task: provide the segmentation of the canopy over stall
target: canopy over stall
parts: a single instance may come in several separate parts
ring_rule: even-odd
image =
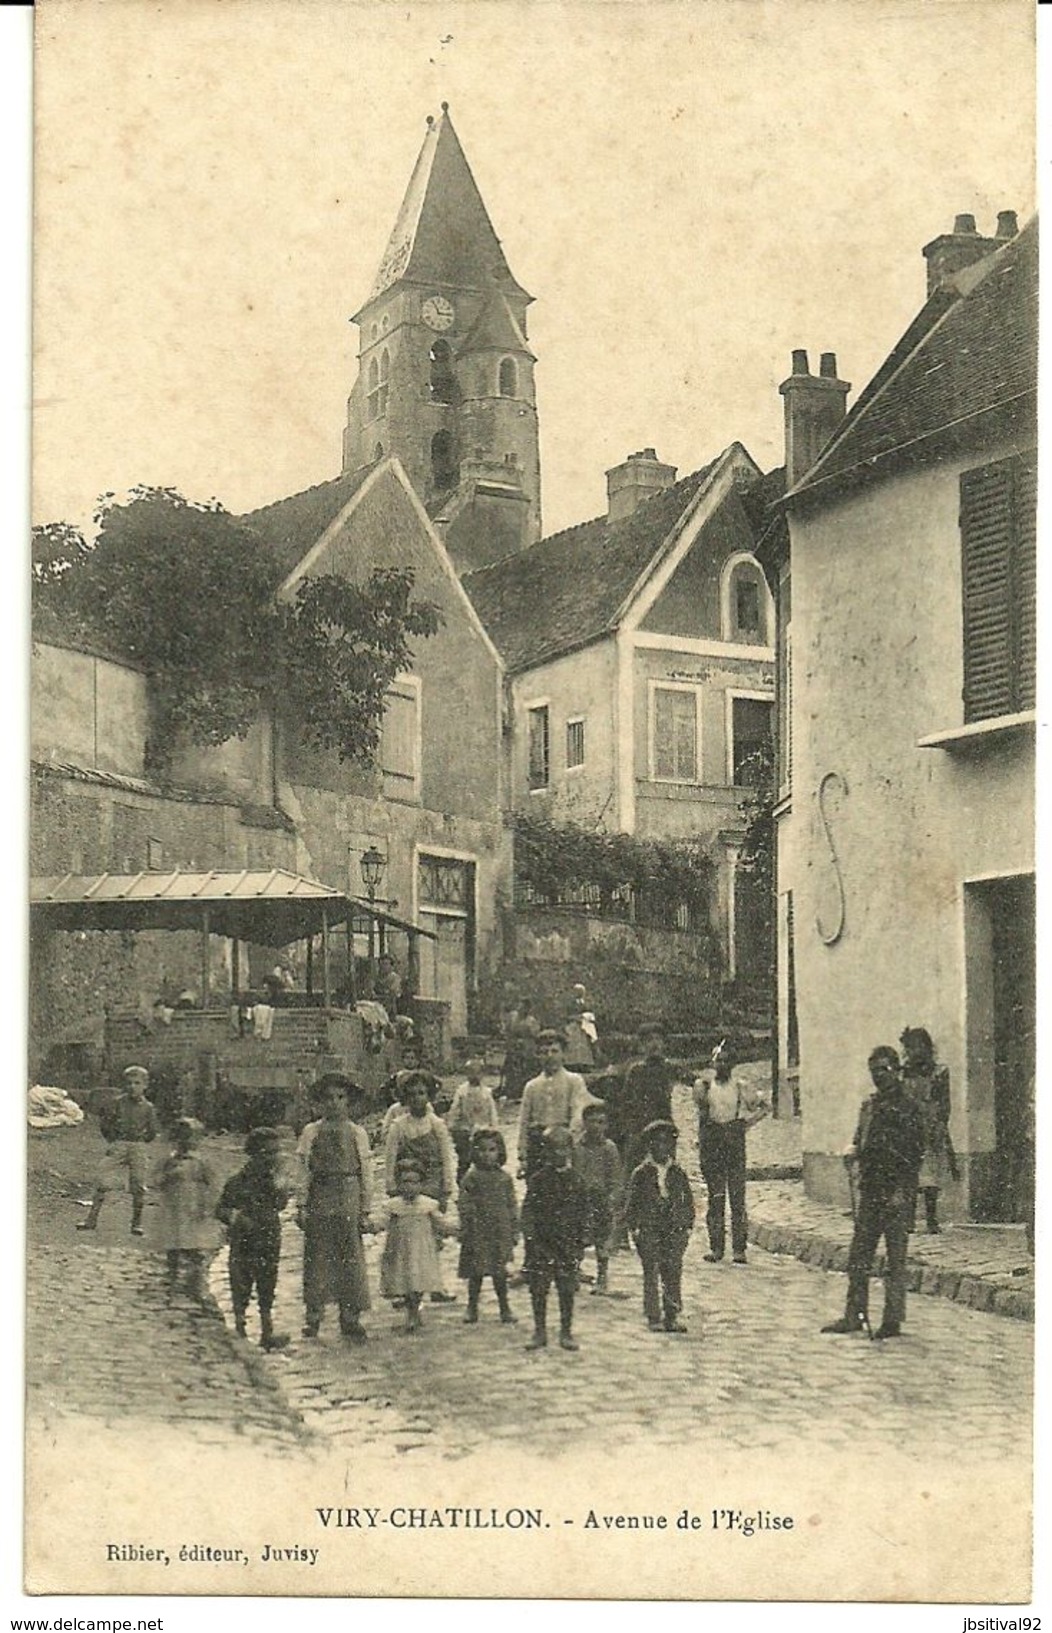
[[[56,930],[198,930],[202,938],[202,1003],[207,1003],[210,974],[208,939],[214,933],[231,939],[236,950],[241,940],[278,948],[303,939],[309,946],[320,933],[322,945],[322,992],[326,1008],[330,1001],[330,930],[363,915],[406,931],[412,941],[430,932],[316,881],[284,870],[178,871],[147,872],[131,875],[108,874],[34,878],[30,882],[30,905],[33,921]],[[235,962],[234,985],[239,985]],[[309,986],[312,960],[308,957]]]

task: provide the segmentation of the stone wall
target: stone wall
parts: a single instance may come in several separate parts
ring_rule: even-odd
[[[237,806],[174,798],[110,784],[85,773],[80,778],[37,767],[31,785],[30,873],[35,876],[144,871],[153,867],[295,867],[293,836],[281,828],[255,826]],[[107,1007],[147,1011],[158,994],[201,985],[200,937],[191,932],[117,933],[31,931],[29,998],[29,1066],[36,1076],[52,1050],[77,1045],[100,1054]],[[212,938],[213,973],[218,984],[226,980],[225,942]]]
[[[722,1005],[721,961],[710,937],[679,931],[647,928],[556,909],[518,909],[504,913],[504,959],[501,968],[502,988],[483,995],[479,1018],[495,1026],[503,997],[517,992],[528,996],[544,1025],[565,1020],[573,984],[585,983],[602,1033],[631,1033],[645,1020],[661,1020],[671,1031],[693,1033],[719,1021]]]

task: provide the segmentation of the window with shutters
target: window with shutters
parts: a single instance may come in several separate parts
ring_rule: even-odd
[[[421,694],[419,677],[409,676],[397,680],[387,692],[381,739],[381,766],[385,798],[407,803],[418,803],[421,796],[420,754],[421,750],[420,714]]]
[[[653,781],[696,784],[699,780],[700,752],[700,688],[682,683],[650,683],[650,774]]]
[[[963,472],[960,481],[960,527],[962,544],[964,719],[966,725],[1035,708],[1036,631],[1036,457],[1029,453]]]
[[[585,762],[585,721],[583,716],[567,719],[566,730],[566,765],[568,770],[582,768]]]
[[[550,726],[549,709],[546,704],[530,707],[527,711],[527,751],[528,755],[527,782],[530,792],[548,788],[550,779]]]

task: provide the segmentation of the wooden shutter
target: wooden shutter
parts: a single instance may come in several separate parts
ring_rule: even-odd
[[[1011,506],[1012,486],[1010,466],[1005,462],[961,474],[961,516],[964,628],[964,713],[966,723],[989,718],[1012,711],[1010,561]]]
[[[1034,709],[1036,697],[1036,532],[1037,476],[1036,457],[1032,453],[1019,459],[1016,474],[1015,509],[1014,598],[1016,617],[1016,709],[1021,710]]]
[[[992,718],[1033,706],[1034,689],[1035,545],[1035,508],[1036,486],[1033,462],[1014,458],[962,473],[960,484],[964,630],[964,717],[966,723]]]

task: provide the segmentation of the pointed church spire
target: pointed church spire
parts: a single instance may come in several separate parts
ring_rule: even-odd
[[[514,279],[448,113],[447,102],[436,120],[428,115],[428,129],[366,306],[402,279],[417,283],[446,284],[468,289],[488,290],[495,278],[520,297],[532,299]]]

